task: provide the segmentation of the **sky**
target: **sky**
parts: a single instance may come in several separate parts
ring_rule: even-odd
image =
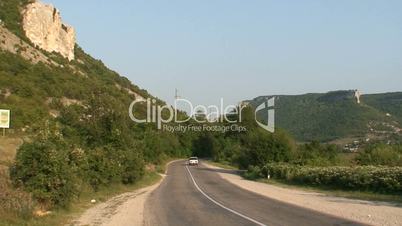
[[[351,89],[358,89],[365,93],[402,91],[402,0],[276,0],[142,0],[42,0],[47,3],[51,3],[59,9],[65,23],[72,25],[76,30],[78,44],[88,53],[101,60],[110,68],[127,77],[135,84],[147,90],[152,94],[170,103],[174,100],[175,88],[179,89],[179,95],[197,104],[209,105],[219,103],[222,97],[226,105],[263,95],[296,94]]]

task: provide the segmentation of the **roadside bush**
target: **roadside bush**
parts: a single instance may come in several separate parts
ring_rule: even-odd
[[[25,190],[29,191],[38,202],[47,207],[58,205],[63,206],[67,205],[77,192],[73,170],[75,168],[70,165],[70,161],[68,153],[68,149],[62,141],[58,140],[39,140],[31,143],[25,143],[18,149],[14,166],[11,169],[11,177],[14,183],[18,187],[23,185]]]
[[[257,129],[250,131],[246,134],[242,135],[241,140],[241,151],[239,156],[237,160],[240,168],[244,169],[248,169],[249,165],[262,167],[266,164],[272,162],[287,162],[291,161],[294,157],[294,149],[291,138],[286,134],[281,131],[277,131],[274,133],[268,133],[264,130],[260,129]]]
[[[328,187],[340,189],[364,191],[369,191],[383,193],[402,194],[402,167],[369,166],[347,167],[312,167],[283,164],[267,164],[263,170],[264,177],[268,174],[273,178],[284,180],[289,182],[307,185]]]
[[[261,168],[260,170],[260,167],[256,166],[249,166],[247,171],[243,174],[243,178],[244,177],[247,179],[251,180],[255,180],[264,176],[263,175]]]
[[[360,152],[356,159],[360,165],[376,165],[397,166],[402,166],[402,147],[399,145],[393,145],[377,144],[368,147],[362,152]]]
[[[83,169],[86,173],[85,174],[86,179],[95,191],[99,189],[99,187],[103,185],[107,185],[111,183],[119,181],[121,172],[120,168],[121,164],[118,161],[116,156],[119,155],[110,147],[104,147],[102,148],[96,148],[92,150],[87,151],[87,163]]]
[[[140,179],[144,174],[144,166],[145,164],[142,158],[139,154],[132,150],[127,150],[126,154],[124,156],[122,163],[123,170],[122,171],[121,179],[122,183],[126,184],[130,184],[134,183]]]
[[[140,154],[134,150],[122,150],[116,149],[110,146],[106,146],[101,148],[97,148],[87,151],[87,157],[86,162],[83,166],[85,180],[90,184],[95,191],[99,189],[102,186],[110,185],[112,183],[119,183],[130,184],[135,182],[143,176],[144,172],[144,166],[145,164]]]

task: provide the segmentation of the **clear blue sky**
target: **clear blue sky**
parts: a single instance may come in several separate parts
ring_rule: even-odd
[[[402,0],[279,0],[275,1],[265,0],[141,0],[44,0],[60,9],[65,22],[76,27],[78,44],[94,57],[100,59],[111,68],[153,94],[169,102],[173,101],[174,89],[178,88],[181,95],[199,104],[216,104],[222,96],[229,104],[261,95],[274,94],[297,94],[309,92],[323,92],[342,89],[359,89],[366,93],[393,91],[402,91]]]

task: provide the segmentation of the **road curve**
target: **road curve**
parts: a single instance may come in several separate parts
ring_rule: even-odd
[[[158,188],[150,194],[145,204],[144,221],[145,225],[150,226],[162,226],[166,225],[177,226],[195,226],[218,225],[222,226],[267,225],[271,226],[282,225],[295,225],[300,226],[304,225],[308,226],[315,225],[362,225],[359,223],[347,220],[277,201],[240,188],[228,182],[220,177],[217,173],[220,170],[208,168],[203,166],[195,167],[187,167],[185,161],[178,161],[169,165],[166,178]]]

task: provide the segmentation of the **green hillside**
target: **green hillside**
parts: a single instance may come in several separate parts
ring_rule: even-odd
[[[299,167],[327,167],[335,165],[377,165],[400,166],[401,146],[383,144],[371,147],[355,157],[344,159],[342,148],[336,145],[313,142],[309,144],[298,144],[289,133],[301,141],[330,141],[347,137],[388,136],[402,124],[401,93],[363,95],[361,104],[357,104],[352,91],[339,91],[322,94],[309,94],[294,96],[277,96],[276,107],[277,131],[271,133],[258,126],[251,107],[243,108],[241,121],[237,115],[229,114],[228,119],[239,121],[235,126],[230,122],[198,123],[190,120],[186,125],[208,129],[173,133],[157,129],[155,123],[133,123],[128,114],[130,102],[139,98],[155,98],[157,106],[166,104],[134,84],[126,78],[111,70],[101,61],[90,56],[77,44],[74,49],[75,60],[69,61],[56,52],[49,53],[34,46],[24,34],[21,24],[20,10],[31,0],[0,0],[0,109],[11,109],[11,126],[5,137],[0,137],[0,225],[43,225],[35,215],[36,210],[58,212],[65,215],[71,215],[64,210],[73,210],[82,196],[97,194],[127,185],[135,185],[148,176],[156,176],[160,166],[170,159],[187,157],[194,155],[232,164],[249,171],[244,176],[251,178],[267,177],[266,167],[283,167],[272,163],[284,163]],[[147,105],[143,104],[135,107],[135,114],[146,116]],[[254,107],[265,101],[266,97],[259,97],[249,102]],[[400,186],[400,177],[396,180],[386,180],[388,184]],[[236,126],[243,130],[230,130]],[[267,118],[262,111],[259,117]],[[180,112],[179,118],[187,116]]]
[[[363,137],[372,132],[383,130],[391,131],[390,125],[395,125],[397,127],[402,124],[401,109],[402,105],[401,99],[402,93],[393,93],[370,95],[362,95],[361,100],[362,104],[358,104],[354,96],[354,91],[335,91],[322,94],[288,95],[282,95],[276,96],[275,108],[276,126],[284,129],[288,131],[296,138],[300,141],[310,141],[314,140],[323,141],[331,141],[344,138],[353,137]],[[250,102],[255,108],[270,96],[264,96],[256,98]],[[267,112],[261,111],[258,115],[263,119],[267,117]],[[387,117],[386,113],[390,113],[391,117]]]
[[[377,94],[364,95],[364,102],[368,105],[372,106],[381,111],[384,112],[391,114],[399,123],[402,123],[402,92],[397,92],[393,93]]]
[[[135,124],[129,117],[128,111],[130,103],[137,98],[156,98],[158,104],[165,104],[146,91],[131,83],[128,79],[109,69],[99,60],[93,58],[76,45],[75,50],[75,59],[70,62],[57,53],[49,53],[32,46],[21,31],[19,11],[27,1],[12,0],[10,1],[0,1],[1,36],[0,61],[0,109],[11,109],[11,127],[7,132],[7,136],[24,141],[16,154],[15,162],[0,163],[1,168],[10,167],[11,178],[15,187],[22,187],[31,194],[35,200],[47,207],[68,205],[73,198],[78,196],[82,190],[90,188],[95,191],[111,184],[129,184],[137,182],[145,173],[145,165],[158,164],[170,156],[175,157],[187,156],[191,154],[191,143],[178,135],[157,130],[155,124]],[[4,49],[10,39],[19,39],[15,46],[16,54]],[[35,57],[40,55],[45,60],[35,63],[24,54],[29,51]],[[135,108],[135,115],[145,115],[146,104]]]

